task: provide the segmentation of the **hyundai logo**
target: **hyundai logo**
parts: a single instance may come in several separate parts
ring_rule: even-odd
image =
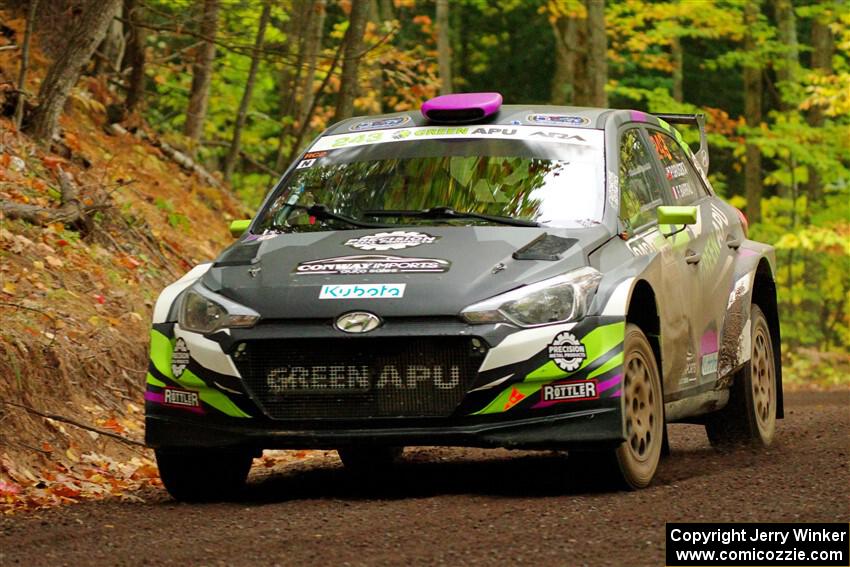
[[[380,326],[382,322],[380,318],[376,315],[368,312],[350,312],[339,317],[335,323],[335,327],[339,330],[348,333],[365,333],[373,330]]]

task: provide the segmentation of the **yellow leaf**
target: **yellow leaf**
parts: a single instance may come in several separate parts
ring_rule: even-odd
[[[5,282],[2,289],[4,293],[6,293],[10,295],[14,295],[16,288],[15,284],[11,282]]]
[[[74,452],[71,448],[68,448],[65,453],[68,458],[72,461],[75,462],[79,462],[79,458]]]
[[[44,263],[40,261],[33,261],[33,266],[38,270],[43,270],[45,267]]]

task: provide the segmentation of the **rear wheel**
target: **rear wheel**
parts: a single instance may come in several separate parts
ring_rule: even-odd
[[[624,399],[623,417],[626,440],[616,448],[605,452],[579,453],[574,455],[583,475],[591,474],[597,479],[602,479],[617,486],[632,489],[644,488],[649,485],[655,475],[664,442],[664,421],[662,391],[660,375],[652,347],[642,330],[634,324],[627,324],[624,345],[624,370],[622,395]]]
[[[397,461],[403,452],[403,447],[386,447],[382,446],[376,447],[355,446],[337,449],[337,452],[345,468],[355,474],[381,473],[390,470]]]
[[[249,452],[238,450],[208,449],[190,449],[163,448],[154,450],[161,479],[169,494],[177,500],[194,502],[224,500],[234,497],[244,485],[252,463],[252,456]]]
[[[758,305],[752,304],[750,322],[751,344],[751,359],[736,375],[731,389],[729,402],[723,409],[709,416],[706,422],[706,432],[712,445],[718,447],[745,444],[760,446],[768,446],[772,441],[775,433],[777,397],[776,384],[776,373],[773,348],[768,322]]]

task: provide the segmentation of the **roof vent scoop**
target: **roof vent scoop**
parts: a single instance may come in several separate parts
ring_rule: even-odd
[[[500,109],[503,100],[501,94],[492,92],[484,93],[470,93],[442,95],[428,100],[421,107],[422,114],[431,121],[437,123],[456,124],[471,123],[481,120],[494,114]]]

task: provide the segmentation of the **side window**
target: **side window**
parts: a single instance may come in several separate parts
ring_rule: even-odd
[[[657,131],[650,131],[650,138],[656,155],[660,161],[666,178],[665,191],[669,191],[668,195],[672,204],[677,205],[689,205],[707,194],[698,173],[694,169],[680,145],[672,137]]]
[[[628,228],[635,229],[654,221],[656,217],[655,208],[663,203],[661,194],[660,183],[654,169],[652,157],[637,129],[632,129],[624,132],[620,140],[619,159],[620,207],[620,218]]]

